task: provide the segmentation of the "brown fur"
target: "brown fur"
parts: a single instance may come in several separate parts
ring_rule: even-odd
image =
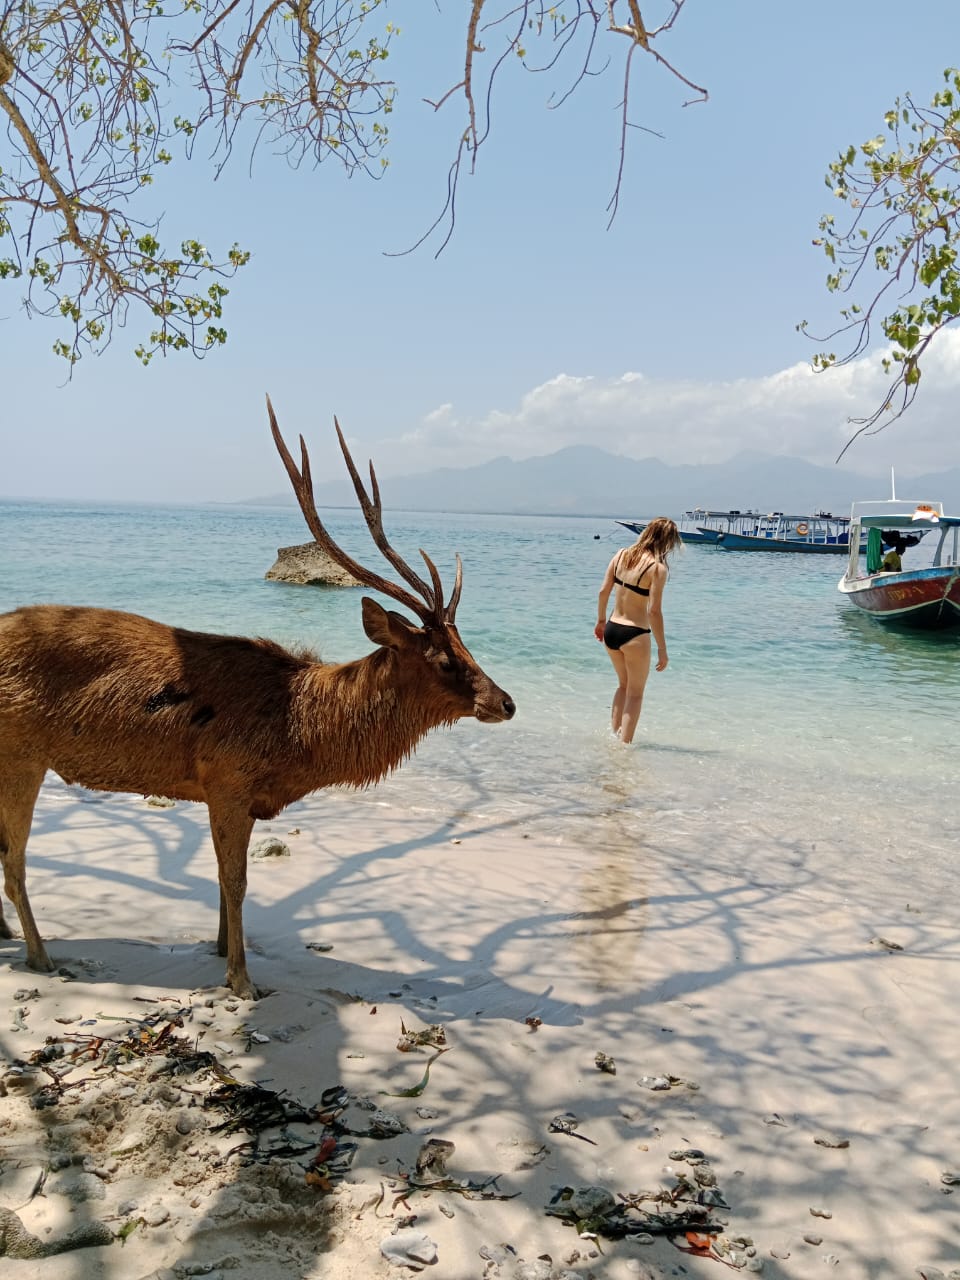
[[[207,803],[221,887],[218,952],[227,956],[227,983],[239,996],[255,995],[246,967],[242,928],[247,850],[254,820],[269,818],[309,792],[334,784],[365,787],[398,766],[429,730],[470,715],[489,722],[511,718],[515,704],[481,670],[464,645],[453,622],[456,599],[444,612],[439,594],[420,607],[422,627],[366,598],[362,601],[364,630],[378,647],[364,659],[344,664],[325,664],[266,640],[205,634],[175,628],[131,614],[92,608],[40,605],[0,615],[0,846],[6,895],[17,909],[31,969],[53,969],[35,923],[25,888],[25,850],[36,800],[47,769],[91,789],[160,795]],[[12,937],[0,907],[0,937]]]

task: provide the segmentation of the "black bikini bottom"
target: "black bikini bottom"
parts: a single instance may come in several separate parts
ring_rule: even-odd
[[[613,621],[607,621],[604,630],[604,642],[607,648],[614,650],[620,650],[624,644],[642,635],[650,634],[650,628],[639,627],[617,623]]]

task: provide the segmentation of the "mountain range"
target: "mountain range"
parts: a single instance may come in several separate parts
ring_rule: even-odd
[[[639,460],[616,455],[592,446],[570,446],[545,456],[516,461],[504,456],[467,469],[443,468],[417,474],[385,478],[381,481],[384,509],[474,513],[628,517],[676,514],[691,507],[808,513],[823,510],[848,515],[851,502],[888,497],[890,478],[862,475],[793,458],[744,451],[724,463],[669,465],[655,458]],[[960,508],[960,467],[938,473],[899,479],[897,488],[907,498],[943,501],[947,511]],[[316,503],[322,507],[354,506],[356,500],[347,479],[315,485]],[[292,492],[247,500],[246,505],[294,505]]]

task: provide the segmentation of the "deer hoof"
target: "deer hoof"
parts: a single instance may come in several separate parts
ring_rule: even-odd
[[[38,955],[28,955],[26,962],[26,967],[35,972],[48,973],[54,972],[57,967],[49,958],[45,950],[41,950]]]

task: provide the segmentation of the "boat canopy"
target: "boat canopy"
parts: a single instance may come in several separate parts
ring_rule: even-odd
[[[697,507],[684,511],[682,516],[687,517],[726,519],[732,516],[748,515],[757,514],[757,513],[746,511],[742,512],[738,509],[714,510]]]
[[[861,528],[900,529],[928,529],[932,527],[953,527],[960,524],[960,517],[945,516],[941,502],[912,501],[896,499],[854,503],[852,511],[852,521],[860,524]]]
[[[867,574],[877,573],[876,556],[869,555],[869,542],[881,538],[883,544],[892,546],[900,542],[911,546],[933,531],[938,535],[936,548],[933,555],[933,567],[942,565],[949,534],[953,547],[951,563],[956,563],[960,541],[960,516],[944,515],[942,503],[891,498],[892,499],[854,503],[851,514],[851,544],[854,549],[858,545],[864,531],[868,532],[868,551]],[[848,584],[861,580],[856,552],[852,548],[846,573],[840,584],[842,590],[848,589]],[[898,531],[915,535],[899,539],[893,537]]]

